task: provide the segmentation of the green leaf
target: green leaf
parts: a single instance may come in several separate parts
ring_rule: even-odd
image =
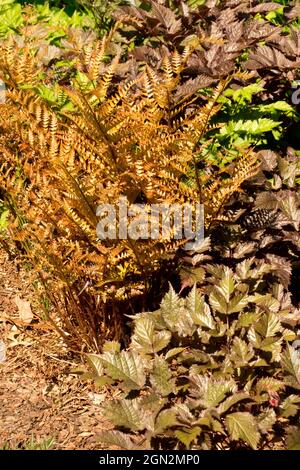
[[[296,114],[295,113],[295,109],[290,104],[285,101],[276,101],[278,102],[274,102],[267,105],[262,105],[261,108],[265,112],[272,113],[280,111],[280,112],[285,114],[291,117]]]
[[[146,427],[145,413],[140,404],[138,399],[122,399],[120,400],[110,400],[105,404],[101,408],[105,417],[115,425],[119,427],[124,427],[133,431],[140,431],[145,429]]]
[[[171,285],[169,291],[162,300],[160,308],[162,316],[166,324],[172,331],[176,331],[176,325],[179,319],[180,313],[183,308],[184,304],[184,300],[180,298]]]
[[[172,379],[172,373],[166,360],[160,357],[156,357],[154,362],[154,366],[151,375],[150,373],[150,378],[151,384],[157,393],[163,396],[166,396],[173,392],[175,393],[176,391],[175,383]]]
[[[213,309],[220,313],[225,314],[227,313],[227,308],[228,306],[226,301],[222,295],[214,288],[211,293],[209,297],[209,302]]]
[[[0,204],[0,231],[5,230],[8,226],[8,220],[9,212],[6,208],[3,212],[1,212],[2,208]]]
[[[216,379],[211,378],[206,376],[197,375],[190,377],[191,385],[190,390],[191,396],[199,400],[202,407],[210,409],[215,407],[219,405],[224,399],[228,393],[235,391],[236,387],[234,380]]]
[[[217,420],[215,417],[216,415],[219,419],[218,413],[216,411],[212,409],[213,410],[205,410],[201,413],[201,417],[195,422],[195,425],[199,425],[202,427],[204,426],[209,428],[214,432],[224,434],[223,426],[222,425],[218,418]]]
[[[285,371],[289,374],[289,385],[298,389],[300,388],[300,354],[298,351],[288,344],[287,348],[282,357],[282,366]]]
[[[155,426],[155,431],[158,435],[162,433],[169,428],[173,427],[179,424],[177,418],[177,411],[175,407],[174,407],[163,410],[159,413],[156,419]]]
[[[249,312],[245,312],[247,313],[242,313],[239,317],[237,325],[237,328],[247,327],[251,325],[258,319],[259,315],[259,313]]]
[[[247,101],[251,102],[252,98],[253,95],[259,93],[259,92],[264,90],[263,86],[258,83],[254,83],[247,86],[239,88],[235,90],[231,89],[227,89],[224,94],[226,96],[231,96],[234,101],[242,103]]]
[[[281,390],[285,388],[285,384],[280,380],[276,379],[272,377],[263,377],[257,381],[256,386],[255,386],[257,394],[259,395],[264,392],[270,392],[268,391],[274,392],[278,392]]]
[[[249,301],[248,296],[243,294],[237,294],[239,295],[235,295],[230,301],[227,308],[227,314],[238,313],[242,310],[248,305]]]
[[[109,352],[105,353],[100,356],[101,361],[105,368],[108,375],[115,380],[121,381],[124,388],[131,390],[138,390],[144,386],[145,382],[145,374],[144,370],[146,364],[140,355],[135,352],[127,351],[123,351],[120,353],[115,353]]]
[[[286,445],[288,450],[300,450],[300,428],[298,427],[294,427],[294,426],[289,428],[287,436]]]
[[[115,446],[128,450],[136,450],[137,447],[133,440],[131,439],[129,435],[124,433],[117,430],[107,430],[100,432],[97,437],[102,444],[106,444],[108,446]]]
[[[199,291],[196,288],[195,284],[193,288],[187,298],[186,302],[186,306],[190,313],[195,324],[201,326],[211,329],[214,329],[215,323],[210,311],[208,304],[204,301],[204,297],[200,295]]]
[[[249,361],[253,358],[254,354],[253,349],[249,347],[249,345],[244,341],[237,336],[236,336],[233,341],[230,357],[230,358],[234,363],[236,367],[242,367],[246,365],[248,365]]]
[[[231,269],[227,267],[224,267],[224,272],[221,280],[219,285],[217,287],[216,285],[216,290],[222,295],[225,300],[227,304],[229,303],[231,294],[234,292],[235,288],[235,282],[233,273]]]
[[[274,409],[269,408],[269,409],[262,413],[257,417],[258,428],[262,434],[267,434],[272,428],[276,421],[276,414],[274,410]]]
[[[227,398],[220,404],[218,408],[218,412],[220,415],[226,412],[230,408],[241,401],[246,400],[251,400],[251,398],[249,394],[245,392],[239,392],[232,395]]]
[[[241,439],[248,444],[256,451],[260,436],[257,424],[252,414],[248,412],[236,412],[226,416],[226,423],[228,431],[232,440],[237,440]]]
[[[280,407],[280,414],[281,416],[286,418],[295,416],[298,412],[300,407],[299,408],[300,400],[300,396],[296,395],[289,395],[282,403]]]
[[[262,338],[267,338],[274,337],[278,332],[282,331],[281,323],[275,314],[271,312],[268,313],[263,315],[259,321],[255,324],[255,331],[259,333]]]
[[[96,376],[101,377],[104,375],[104,370],[102,362],[101,357],[100,355],[93,354],[89,354],[87,357],[87,361],[90,366],[93,370],[96,375]]]
[[[155,325],[154,321],[150,318],[144,316],[139,318],[135,322],[134,333],[132,337],[132,348],[144,354],[153,354],[165,348],[169,344],[171,337],[171,332],[166,330],[160,331],[155,331]]]
[[[265,118],[259,118],[255,120],[245,120],[229,121],[225,126],[220,129],[220,135],[231,135],[235,133],[249,134],[254,135],[260,135],[270,131],[279,126],[282,122],[277,122],[271,119]]]
[[[175,347],[177,348],[173,348],[168,351],[165,356],[165,359],[171,359],[176,356],[177,356],[187,349],[183,347]]]
[[[103,352],[120,352],[121,346],[119,342],[115,341],[106,341],[103,347]]]

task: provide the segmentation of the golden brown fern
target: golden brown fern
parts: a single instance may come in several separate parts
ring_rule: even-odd
[[[93,86],[86,91],[79,87],[65,89],[75,110],[64,114],[54,110],[29,88],[37,84],[36,65],[29,51],[25,49],[14,51],[9,43],[1,48],[0,75],[7,84],[7,101],[1,105],[0,120],[2,154],[5,160],[1,167],[3,189],[11,203],[11,210],[15,220],[11,227],[12,238],[19,243],[38,274],[52,302],[59,313],[59,320],[49,316],[59,330],[71,334],[63,336],[74,347],[79,344],[83,347],[100,348],[104,338],[122,337],[122,310],[115,308],[118,302],[127,300],[132,296],[142,296],[147,289],[151,274],[158,269],[165,254],[172,255],[187,240],[174,240],[173,230],[157,239],[134,240],[129,237],[121,240],[98,240],[96,230],[97,221],[96,210],[99,205],[108,203],[116,205],[124,195],[130,203],[141,200],[146,204],[190,204],[195,207],[200,201],[205,205],[207,229],[217,220],[230,196],[241,187],[242,183],[257,171],[257,156],[252,152],[238,157],[231,177],[226,180],[220,175],[216,181],[211,181],[198,170],[197,155],[203,147],[203,138],[208,129],[212,117],[220,108],[218,100],[230,80],[221,81],[204,105],[196,92],[181,96],[177,92],[189,51],[164,58],[161,70],[154,71],[148,65],[134,81],[120,85],[113,94],[110,89],[116,58],[110,65],[102,67],[108,39],[104,39],[92,49],[87,49],[83,61]],[[184,184],[192,169],[196,172],[191,185]]]

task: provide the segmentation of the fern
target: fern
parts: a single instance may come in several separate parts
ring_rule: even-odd
[[[83,347],[100,347],[105,337],[118,338],[122,337],[123,317],[117,303],[135,297],[140,298],[151,289],[151,276],[159,271],[165,256],[174,256],[186,240],[174,240],[172,230],[165,239],[147,240],[97,240],[97,207],[104,203],[116,204],[125,195],[131,204],[142,197],[146,204],[204,204],[206,214],[205,229],[210,230],[218,221],[231,197],[247,179],[257,173],[260,166],[255,152],[236,153],[235,169],[224,168],[231,178],[225,178],[225,173],[207,175],[200,170],[198,156],[202,154],[211,119],[221,108],[219,100],[232,79],[222,80],[205,100],[195,91],[183,96],[178,94],[189,55],[189,50],[166,57],[159,71],[147,66],[134,80],[121,85],[114,91],[113,72],[118,65],[118,56],[108,64],[106,56],[110,46],[111,35],[107,35],[91,49],[86,50],[90,63],[86,71],[86,82],[91,85],[84,89],[74,81],[72,86],[61,88],[72,105],[64,111],[44,100],[38,91],[39,81],[38,64],[27,47],[15,50],[11,41],[3,45],[0,69],[7,86],[7,101],[2,105],[1,122],[2,129],[15,140],[14,146],[2,136],[3,147],[9,151],[8,158],[2,168],[6,198],[12,200],[17,223],[12,235],[21,245],[60,314],[63,327],[57,329],[71,333],[69,340],[72,347],[83,342]],[[24,146],[20,156],[12,150],[19,145]],[[81,60],[87,65],[88,61],[84,55]],[[201,165],[210,165],[202,158]],[[190,176],[192,168],[195,173],[194,179]],[[82,62],[78,60],[78,68],[82,68]],[[17,168],[22,169],[16,179]]]

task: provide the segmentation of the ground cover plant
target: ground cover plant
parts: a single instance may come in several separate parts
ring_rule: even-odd
[[[0,73],[2,96],[0,103],[0,243],[5,250],[29,271],[43,312],[42,316],[62,338],[65,348],[88,359],[91,372],[83,374],[115,397],[99,408],[116,428],[100,436],[104,444],[128,448],[179,449],[275,449],[279,439],[286,448],[299,448],[300,358],[299,354],[300,192],[299,102],[296,98],[300,64],[299,6],[297,2],[225,1],[169,1],[165,0],[108,2],[103,1],[61,2],[22,2],[3,0],[0,4]],[[139,211],[131,214],[124,237],[117,237],[122,222],[117,217],[114,236],[100,237],[99,222],[105,220],[107,203],[116,209],[124,199],[126,207],[136,203],[150,211],[154,204],[204,206],[204,238],[188,248],[189,237],[177,237],[172,228],[154,238],[143,236]],[[192,228],[196,228],[196,212],[192,212]],[[128,237],[129,225],[136,228]]]

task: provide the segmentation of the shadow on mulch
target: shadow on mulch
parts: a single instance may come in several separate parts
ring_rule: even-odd
[[[28,448],[29,443],[37,445],[54,440],[51,448],[68,450],[79,449],[93,450],[102,448],[97,439],[97,433],[111,427],[100,415],[98,405],[106,396],[95,391],[89,383],[81,382],[78,376],[70,374],[71,370],[79,366],[64,350],[60,340],[53,331],[44,328],[42,323],[25,329],[16,327],[18,311],[15,302],[16,295],[25,300],[30,300],[31,292],[30,284],[26,281],[26,273],[18,272],[14,263],[8,260],[6,254],[0,250],[0,338],[7,348],[5,361],[0,364],[0,448],[19,449]]]

